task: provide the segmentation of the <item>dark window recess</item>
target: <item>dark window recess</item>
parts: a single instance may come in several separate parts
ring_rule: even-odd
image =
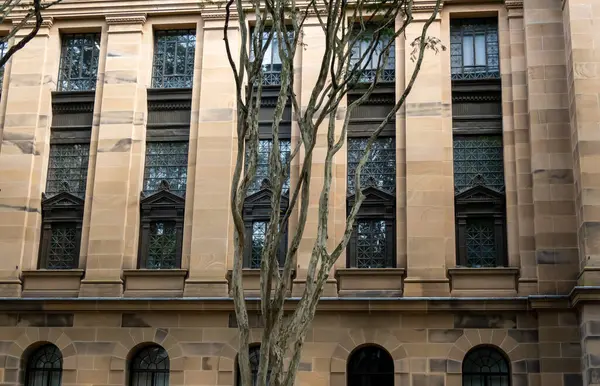
[[[500,79],[499,54],[498,23],[496,18],[486,18],[484,19],[456,19],[451,21],[451,72],[453,80],[468,79]]]
[[[373,43],[374,33],[377,27],[373,26],[368,26],[364,31],[360,31],[360,26],[355,26],[356,32],[354,43],[351,43],[351,53],[349,67],[350,72],[356,68],[359,83],[365,83],[369,84],[375,81],[375,77],[378,69],[381,68],[379,79],[379,83],[395,83],[395,42],[390,42],[394,33],[393,29],[382,29],[376,43]],[[388,43],[387,58],[383,55]]]
[[[361,188],[374,187],[387,193],[394,194],[396,189],[396,170],[395,141],[395,137],[385,137],[376,139],[369,153],[367,161],[362,169],[361,176]],[[360,160],[364,154],[368,138],[348,138],[348,168],[347,185],[349,194],[354,194],[356,190],[354,184],[356,169]]]
[[[60,65],[58,80],[58,91],[81,91],[94,90],[96,86],[98,67],[98,61],[100,49],[100,34],[96,33],[88,34],[71,34],[62,36],[62,47]]]
[[[503,144],[501,135],[454,135],[453,141],[454,155],[454,177],[455,191],[459,193],[479,184],[484,185],[498,192],[504,192]]]
[[[483,347],[478,347],[468,352],[464,359],[462,369],[463,386],[510,386],[510,374],[508,362],[504,355],[494,348],[485,346]]]
[[[257,381],[259,367],[260,361],[260,346],[251,346],[249,350],[249,357],[251,377],[252,385],[256,385]],[[236,380],[236,385],[241,386],[242,384],[239,363],[240,362],[236,361],[237,365],[236,374],[237,375]],[[269,384],[270,370],[267,374],[267,385]]]
[[[169,381],[170,361],[167,353],[161,346],[153,345],[141,349],[132,359],[130,365],[130,377],[129,386],[169,386]]]
[[[166,30],[155,32],[154,56],[152,78],[152,88],[191,88],[193,83],[194,63],[196,40],[196,30]]]
[[[265,181],[270,179],[270,162],[269,160],[273,145],[272,140],[259,140],[258,149],[258,153],[255,177],[248,190],[248,195],[252,195],[261,190],[261,186]],[[291,145],[289,140],[280,140],[279,145],[280,159],[284,167],[288,164],[291,150]],[[289,169],[288,167],[287,173],[287,177],[284,182],[283,187],[283,191],[288,192],[290,184]],[[246,168],[249,161],[248,153],[246,157]]]
[[[271,200],[272,192],[271,188],[268,184],[264,184],[259,191],[247,197],[244,204],[244,218],[246,234],[246,240],[244,259],[244,267],[255,269],[260,268],[263,249],[266,241],[266,235],[269,224],[271,209]],[[278,251],[277,250],[279,266],[283,267],[287,250],[287,223],[283,235],[282,233]],[[288,197],[284,193],[281,198],[280,207],[280,213],[282,218],[288,206]]]
[[[158,191],[162,181],[167,181],[171,192],[181,196],[185,196],[187,177],[188,149],[188,141],[172,142],[160,141],[162,142],[147,142],[146,147],[144,181],[144,194],[148,195]]]
[[[191,89],[170,89],[148,89],[148,121],[146,135],[146,151],[143,187],[140,208],[140,233],[138,267],[146,269],[173,269],[181,267],[182,246],[187,179],[189,131],[191,116]]]
[[[61,384],[63,361],[62,355],[58,347],[52,344],[44,344],[44,345],[36,349],[31,354],[27,362],[25,374],[25,386],[60,386]]]
[[[45,191],[42,196],[42,228],[40,242],[38,266],[41,269],[78,269],[82,226],[89,159],[89,146],[93,112],[94,91],[52,92],[52,119],[49,156]]]
[[[3,41],[1,42],[0,43],[0,57],[3,57],[8,49],[8,42],[4,41]],[[4,67],[3,67],[1,68],[0,69],[0,92],[1,92],[3,84],[4,74]],[[6,37],[3,37],[3,39],[6,39]]]
[[[394,386],[394,362],[390,354],[385,350],[376,346],[365,346],[356,350],[350,355],[347,366],[347,382],[348,386]]]
[[[279,40],[276,32],[274,32],[270,43],[263,57],[262,66],[263,75],[262,80],[262,84],[265,86],[281,86],[281,79],[282,63],[279,51],[280,44],[283,44],[283,48],[285,49],[285,43]],[[261,39],[263,49],[267,44],[270,33],[269,29],[265,29]],[[253,37],[256,32],[253,29],[252,33],[252,37],[250,40],[250,60],[253,61],[255,56],[253,41]],[[288,32],[288,38],[290,42],[293,41],[294,37],[293,32]]]

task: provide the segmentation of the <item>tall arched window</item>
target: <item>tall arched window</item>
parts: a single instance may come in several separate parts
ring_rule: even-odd
[[[463,362],[462,370],[463,380],[463,386],[510,386],[510,373],[508,361],[504,355],[499,351],[492,347],[483,346],[475,348],[467,353]]]
[[[130,386],[168,386],[169,382],[169,371],[170,367],[168,354],[163,348],[157,345],[154,345],[141,348],[131,360],[130,375]]]
[[[377,346],[365,346],[354,351],[349,357],[347,369],[347,382],[348,386],[394,386],[394,363],[390,354],[382,348]]]
[[[44,344],[44,345],[35,350],[29,357],[27,364],[25,377],[27,386],[61,386],[62,368],[62,355],[58,347],[52,344]]]

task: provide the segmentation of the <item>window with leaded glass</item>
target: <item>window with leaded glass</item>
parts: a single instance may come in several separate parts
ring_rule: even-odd
[[[130,367],[129,386],[169,386],[169,381],[170,361],[166,350],[160,346],[156,345],[152,345],[143,348],[137,352],[130,362]]]
[[[94,90],[96,86],[98,67],[98,61],[100,50],[100,34],[96,33],[90,33],[86,34],[71,34],[62,36],[62,46],[60,66],[58,81],[58,91],[81,91]]]
[[[266,28],[262,35],[261,39],[263,48],[267,46],[262,63],[262,70],[263,74],[262,83],[265,86],[281,86],[281,79],[282,63],[279,51],[280,44],[286,44],[279,39],[278,35],[275,31],[271,40],[268,46],[267,45],[269,39],[270,31]],[[250,48],[250,61],[254,60],[254,48],[251,39]],[[293,41],[293,33],[288,31],[288,37],[289,41]],[[257,31],[253,31],[253,37],[256,32]]]
[[[347,386],[394,386],[394,361],[390,354],[384,349],[378,346],[367,345],[356,349],[349,357],[347,367]]]
[[[53,344],[44,344],[36,349],[30,354],[25,371],[25,386],[60,386],[62,377],[63,358],[59,349]]]
[[[482,19],[455,19],[451,21],[451,67],[452,79],[458,80],[463,79],[487,79],[500,78],[499,57],[498,22],[496,18],[486,18]]]
[[[191,88],[193,80],[196,34],[196,30],[165,30],[155,32],[154,56],[152,78],[152,88]]]
[[[2,42],[0,42],[0,57],[4,57],[5,54],[8,49],[8,42],[4,41]],[[4,71],[4,67],[3,67],[1,68],[0,69],[0,92],[1,90],[3,85]]]
[[[76,223],[58,223],[52,227],[51,232],[50,250],[47,257],[46,266],[47,269],[72,269],[77,267],[77,265],[79,254],[79,234]]]
[[[248,195],[251,195],[259,191],[265,179],[270,180],[270,162],[269,160],[273,145],[272,140],[264,139],[260,139],[258,147],[258,152],[255,177],[248,190]],[[280,158],[283,166],[287,165],[289,161],[291,144],[289,140],[280,140],[279,143]],[[288,167],[287,177],[283,184],[284,193],[288,191],[290,186],[289,169]],[[246,166],[250,160],[248,154],[246,157]]]
[[[87,175],[89,156],[89,143],[73,143],[71,144],[51,144],[50,149],[46,188],[45,192],[48,197],[64,191],[69,192],[79,197],[83,198],[85,194],[87,179]]]
[[[144,194],[148,195],[159,190],[162,182],[167,181],[171,192],[181,196],[185,195],[187,179],[188,147],[188,142],[181,141],[175,142],[160,142],[147,142],[146,149],[144,179]]]
[[[360,72],[358,80],[361,83],[371,83],[375,81],[375,77],[378,69],[381,69],[379,77],[379,82],[384,83],[391,83],[395,82],[395,43],[393,39],[394,30],[386,28],[381,29],[377,42],[373,43],[374,35],[376,27],[370,25],[365,31],[357,31],[355,40],[351,40],[351,53],[349,67],[350,72],[356,67],[356,71]]]
[[[395,137],[385,137],[376,139],[369,153],[367,161],[362,169],[361,176],[361,188],[374,187],[387,193],[394,194],[396,189],[396,170],[395,141]],[[359,162],[364,153],[369,138],[348,138],[348,173],[347,178],[349,194],[355,194],[355,172]]]
[[[146,268],[151,269],[172,269],[177,267],[177,235],[175,222],[152,222],[150,225],[150,238],[149,242],[148,255],[146,259]]]
[[[510,376],[509,363],[504,354],[494,347],[486,346],[479,346],[468,352],[463,361],[462,370],[462,386],[510,386]]]

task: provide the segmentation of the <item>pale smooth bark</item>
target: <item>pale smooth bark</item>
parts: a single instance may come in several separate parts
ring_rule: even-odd
[[[357,214],[365,198],[360,189],[356,189],[356,201],[347,216],[344,234],[331,251],[327,250],[327,241],[330,237],[328,225],[334,157],[344,145],[352,110],[369,98],[375,87],[376,81],[366,87],[362,96],[348,105],[340,105],[349,91],[355,88],[357,77],[373,57],[377,57],[376,80],[380,79],[393,43],[413,21],[413,0],[311,0],[299,3],[294,0],[228,0],[225,7],[224,41],[236,88],[237,132],[237,153],[231,191],[231,209],[234,226],[234,255],[232,281],[232,292],[240,338],[238,359],[241,383],[246,386],[293,386],[306,334],[314,317],[322,291],[331,269],[348,244]],[[245,244],[243,205],[250,185],[255,178],[258,158],[258,114],[261,108],[263,57],[274,39],[279,42],[278,48],[281,61],[281,84],[272,125],[269,183],[272,190],[270,219],[261,258],[260,275],[261,310],[264,328],[261,341],[260,362],[256,383],[252,382],[249,355],[250,329],[242,282],[242,273]],[[291,84],[297,50],[305,48],[302,39],[302,26],[309,17],[317,20],[322,29],[325,46],[317,78],[312,89],[302,90],[310,96],[301,103]],[[412,44],[414,50],[411,54],[415,67],[404,90],[387,116],[374,128],[356,170],[355,186],[359,187],[361,171],[367,160],[371,147],[388,122],[396,115],[414,86],[426,52],[445,48],[438,39],[427,35],[428,28],[438,16],[441,0],[437,0],[433,11],[424,24],[420,35]],[[320,189],[316,237],[307,269],[306,286],[294,312],[284,317],[284,305],[296,263],[296,255],[307,224],[310,189]],[[289,164],[296,158],[301,166],[298,178],[290,188],[288,209],[282,215],[279,210],[282,198],[282,189],[290,166],[282,164],[280,154],[279,127],[288,99],[293,107],[293,118],[299,128],[300,140],[293,144]],[[317,133],[326,130],[326,150],[322,186],[311,187],[313,151],[317,142]],[[291,213],[298,213],[297,228],[291,233],[284,266],[279,267],[277,255]],[[241,43],[239,49],[231,46],[228,35],[232,22],[239,28]],[[336,137],[335,118],[340,107],[346,108],[341,134]],[[358,59],[350,62],[352,47],[370,41]],[[376,20],[377,26],[372,35],[367,33],[367,26]],[[248,20],[252,15],[254,34],[250,33]],[[376,52],[379,42],[383,42],[382,53]]]

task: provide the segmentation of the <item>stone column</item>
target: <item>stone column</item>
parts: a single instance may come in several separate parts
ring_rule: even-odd
[[[533,198],[535,254],[538,268],[539,292],[543,294],[562,294],[569,293],[575,283],[577,275],[577,246],[573,192],[573,165],[571,153],[568,100],[566,86],[566,68],[561,7],[561,0],[524,1],[525,36],[526,40],[527,81],[531,167],[533,178],[532,190]]]
[[[98,134],[95,176],[93,187],[93,204],[90,219],[90,227],[86,273],[81,285],[80,296],[84,297],[107,296],[121,296],[123,291],[121,275],[124,260],[137,250],[134,246],[136,241],[143,158],[143,136],[146,106],[144,74],[143,70],[145,58],[142,53],[144,15],[127,15],[118,17],[107,17],[108,31],[107,53],[100,109],[100,124]]]
[[[231,68],[227,58],[223,38],[224,15],[214,15],[215,19],[205,17],[202,35],[198,35],[198,43],[202,48],[201,63],[196,64],[202,69],[199,79],[200,98],[197,137],[197,146],[193,203],[189,275],[185,285],[185,296],[227,296],[227,257],[233,258],[233,228],[229,203],[231,181],[236,155],[236,140],[235,84]],[[233,21],[230,25],[230,42],[235,52],[239,43],[237,22]]]
[[[600,3],[595,0],[581,0],[577,1],[565,0],[563,14],[565,29],[565,40],[567,47],[567,75],[569,94],[571,137],[573,142],[571,146],[575,177],[575,203],[577,216],[576,227],[578,234],[579,253],[580,285],[600,285],[600,212],[598,208],[600,200],[600,103],[598,96],[600,89],[600,31],[598,27],[600,20]]]
[[[6,111],[0,156],[0,246],[3,262],[0,271],[0,297],[9,297],[20,296],[21,283],[19,278],[23,265],[28,267],[36,265],[39,240],[39,229],[41,222],[41,194],[43,190],[44,161],[49,147],[51,112],[51,90],[53,86],[49,79],[56,79],[56,74],[52,73],[59,55],[58,51],[51,48],[50,39],[51,19],[46,19],[37,35],[22,49],[13,56],[9,84],[4,85],[3,99],[7,100]],[[16,42],[30,32],[29,25],[17,32]]]
[[[446,275],[447,262],[454,260],[454,229],[452,159],[452,139],[451,116],[449,112],[450,92],[450,66],[449,59],[444,60],[442,55],[428,51],[414,87],[406,102],[406,185],[407,275],[404,292],[405,296],[443,296],[449,294],[449,282]],[[421,34],[424,23],[431,15],[431,9],[424,6],[421,12],[415,4],[414,14],[415,20],[406,30],[406,85],[412,75],[415,65],[408,54],[413,48],[409,45]],[[446,40],[442,35],[440,17],[428,28],[428,35]]]

